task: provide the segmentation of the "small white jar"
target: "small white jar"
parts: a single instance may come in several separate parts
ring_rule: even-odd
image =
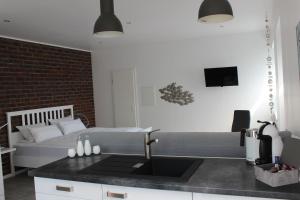
[[[95,145],[97,146],[93,146],[93,154],[98,155],[101,153],[101,149],[99,145]]]
[[[72,148],[70,149],[68,149],[68,155],[70,158],[74,158],[76,155],[76,150]]]

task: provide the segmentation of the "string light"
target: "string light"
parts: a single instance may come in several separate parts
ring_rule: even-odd
[[[271,114],[273,114],[274,104],[274,84],[273,65],[273,58],[271,54],[272,47],[271,42],[272,44],[271,34],[271,30],[270,23],[268,17],[266,17],[265,21],[266,25],[265,27],[266,29],[265,34],[267,50],[266,64],[268,72],[267,74],[268,80],[268,85],[269,89],[268,94],[269,102],[269,106]]]

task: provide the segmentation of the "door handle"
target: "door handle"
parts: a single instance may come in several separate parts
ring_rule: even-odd
[[[108,190],[107,195],[107,197],[114,198],[122,199],[126,199],[127,197],[127,193],[119,193],[109,192]]]
[[[73,187],[72,187],[58,186],[57,184],[56,189],[57,191],[68,192],[73,192]]]

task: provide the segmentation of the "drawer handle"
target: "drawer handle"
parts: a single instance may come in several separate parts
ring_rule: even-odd
[[[107,197],[114,198],[122,199],[126,199],[127,197],[127,193],[121,194],[123,193],[119,193],[107,192]]]
[[[68,192],[72,192],[73,191],[73,187],[68,187],[60,186],[56,186],[56,190],[59,191]]]

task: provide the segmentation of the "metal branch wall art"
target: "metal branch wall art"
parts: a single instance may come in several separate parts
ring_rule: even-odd
[[[159,90],[162,96],[160,98],[170,103],[178,104],[181,106],[187,105],[194,102],[194,99],[193,94],[188,91],[183,91],[183,86],[180,85],[178,86],[177,87],[175,82]]]

